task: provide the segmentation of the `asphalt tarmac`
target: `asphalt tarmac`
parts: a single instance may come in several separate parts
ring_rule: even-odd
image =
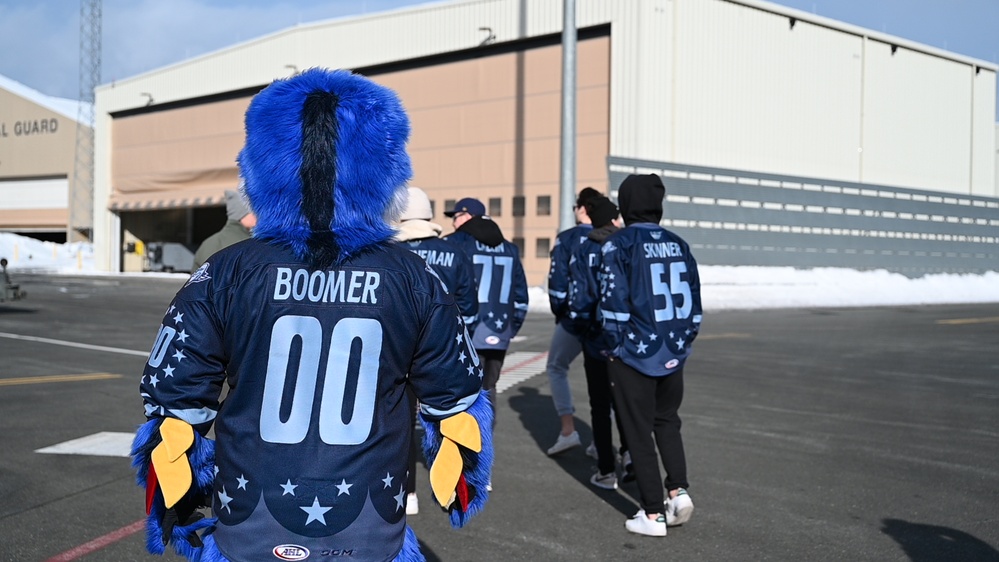
[[[426,469],[418,469],[420,514],[408,518],[430,561],[559,560],[864,560],[963,561],[999,559],[999,304],[706,312],[703,328],[685,372],[685,399],[681,411],[694,510],[693,519],[661,539],[631,535],[623,522],[637,510],[637,489],[632,482],[615,491],[598,490],[587,482],[596,464],[580,447],[553,459],[544,454],[559,430],[541,360],[536,375],[507,389],[499,395],[493,492],[487,508],[463,530],[451,530],[444,514],[432,506]],[[143,419],[137,387],[141,369],[167,305],[183,278],[17,276],[28,299],[0,304],[0,561],[82,560],[110,562],[148,560],[139,523],[143,518],[143,497],[126,457],[41,453],[36,450],[101,432],[133,432]],[[546,314],[531,314],[511,352],[547,352],[553,319]],[[584,446],[590,439],[582,358],[573,363],[570,375]]]

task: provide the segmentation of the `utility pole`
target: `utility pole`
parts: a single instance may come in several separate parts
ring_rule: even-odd
[[[559,231],[563,231],[575,225],[575,215],[572,208],[575,201],[576,143],[576,47],[577,39],[575,9],[575,0],[563,0],[564,5],[562,43],[562,110],[561,133],[560,214]]]
[[[101,65],[102,9],[101,0],[80,0],[79,87],[79,99],[76,132],[76,140],[73,179],[69,195],[69,224],[67,230],[67,242],[92,240],[94,193],[94,162],[95,88],[99,84]]]

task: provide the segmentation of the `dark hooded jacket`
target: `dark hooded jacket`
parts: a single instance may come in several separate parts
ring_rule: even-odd
[[[662,216],[662,202],[665,191],[661,180],[655,175],[630,175],[619,188],[619,206],[628,226],[607,237],[601,249],[601,273],[607,279],[600,287],[599,313],[607,343],[601,354],[618,358],[630,367],[648,376],[666,376],[681,369],[690,353],[702,319],[699,276],[696,262],[686,241],[658,224]]]
[[[621,214],[627,227],[638,223],[659,223],[663,215],[663,201],[665,194],[665,188],[659,176],[654,174],[646,175],[629,175],[621,184],[618,194],[618,203]]]
[[[479,306],[479,322],[473,331],[473,344],[476,349],[507,349],[510,341],[517,333],[522,325],[528,309],[528,289],[525,275],[517,246],[505,240],[498,225],[487,217],[473,216],[445,239],[460,246],[474,264]]]

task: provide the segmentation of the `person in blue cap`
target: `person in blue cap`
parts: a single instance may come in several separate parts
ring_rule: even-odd
[[[479,307],[479,321],[473,332],[472,342],[482,364],[484,376],[482,384],[484,390],[488,390],[495,410],[496,386],[510,341],[520,329],[525,319],[528,307],[528,286],[517,246],[505,239],[499,226],[488,215],[482,202],[473,198],[463,198],[443,214],[452,219],[455,232],[444,238],[461,247],[471,259],[474,265]]]

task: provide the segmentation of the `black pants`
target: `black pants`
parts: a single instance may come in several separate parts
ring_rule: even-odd
[[[639,491],[641,507],[648,513],[663,513],[664,487],[668,490],[688,487],[684,449],[680,431],[681,421],[678,412],[683,396],[683,369],[663,377],[649,377],[624,364],[620,359],[608,362],[608,371],[619,416],[629,447]],[[660,480],[659,459],[666,472],[666,480]],[[658,446],[659,460],[655,453]]]
[[[493,428],[495,428],[496,422],[496,396],[497,398],[496,386],[499,379],[506,353],[506,350],[496,349],[484,349],[478,351],[480,362],[480,366],[483,370],[482,388],[488,391],[493,413]]]
[[[592,435],[598,458],[598,469],[600,473],[607,474],[615,471],[616,462],[613,448],[611,414],[613,402],[607,367],[607,362],[584,352],[584,367],[589,397]]]

